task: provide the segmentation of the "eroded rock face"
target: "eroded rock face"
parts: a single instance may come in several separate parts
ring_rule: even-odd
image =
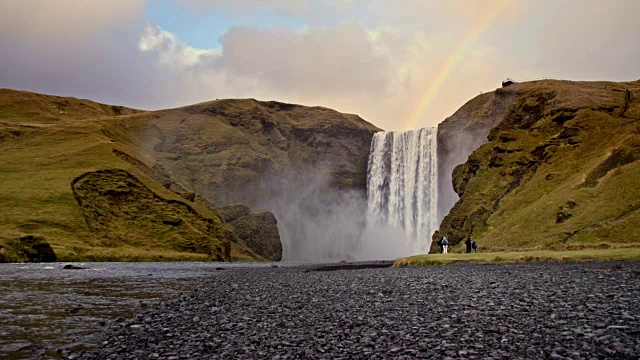
[[[459,198],[459,187],[465,184],[455,184],[452,180],[452,174],[455,168],[465,163],[472,152],[487,142],[489,131],[501,121],[515,97],[515,90],[511,88],[501,88],[493,92],[482,94],[468,102],[451,116],[438,125],[437,145],[438,159],[438,207],[439,218],[440,222]]]
[[[45,241],[44,237],[37,235],[24,235],[10,242],[7,247],[13,256],[6,260],[15,261],[42,262],[56,262],[57,257],[52,247]]]
[[[219,209],[226,224],[227,223],[240,240],[241,244],[247,247],[255,253],[269,260],[278,261],[282,260],[282,255],[283,249],[278,230],[276,217],[271,213],[267,212],[253,213],[249,207],[243,204],[232,204]]]
[[[512,92],[507,107],[496,113],[498,122],[489,132],[486,143],[471,153],[465,163],[457,166],[452,173],[452,189],[461,197],[441,223],[439,236],[447,236],[452,246],[470,236],[493,249],[578,247],[600,242],[635,242],[634,225],[640,218],[636,197],[627,195],[640,193],[640,184],[633,180],[640,170],[640,127],[636,124],[640,114],[640,82],[621,83],[601,82],[585,83],[547,80],[536,82],[515,84],[506,89],[500,89],[490,96],[497,97],[499,92]],[[478,97],[465,106],[481,107]]]
[[[183,202],[165,199],[156,194],[128,172],[120,169],[113,169],[87,173],[75,179],[72,183],[73,193],[84,214],[87,225],[101,241],[102,246],[118,246],[126,244],[132,246],[148,246],[172,249],[177,251],[207,254],[215,261],[228,261],[230,254],[230,233],[221,218],[208,218],[201,215],[190,206]]]

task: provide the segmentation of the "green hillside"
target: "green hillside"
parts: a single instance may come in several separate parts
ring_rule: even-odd
[[[578,82],[546,80],[517,84],[496,90],[492,96],[505,98],[508,106],[502,114],[497,126],[490,130],[487,143],[473,152],[465,163],[453,170],[453,188],[461,197],[445,218],[435,238],[446,236],[456,245],[470,235],[486,251],[549,249],[564,250],[605,247],[640,247],[640,160],[640,105],[640,82]]]
[[[241,202],[253,207],[264,192],[273,191],[271,180],[312,173],[325,177],[335,187],[366,190],[366,175],[369,150],[372,137],[379,129],[355,115],[341,113],[331,109],[249,99],[227,99],[208,102],[175,109],[165,110],[120,118],[114,122],[104,123],[103,132],[120,142],[132,145],[162,166],[178,181],[205,197],[218,207]]]
[[[131,115],[148,116],[146,112],[79,99],[43,95],[6,89],[0,89],[0,261],[27,261],[20,242],[33,236],[41,237],[52,246],[59,261],[116,260],[248,260],[263,259],[244,246],[231,242],[235,235],[227,228],[217,211],[178,184],[160,167],[140,154],[133,146],[112,139],[105,130],[105,124],[117,127],[115,120],[126,121]],[[126,195],[131,198],[115,199]]]
[[[340,113],[330,109],[248,99],[220,100],[162,111],[143,111],[98,103],[88,100],[44,95],[0,88],[0,261],[32,260],[30,247],[50,244],[59,261],[84,260],[280,260],[283,252],[276,218],[268,211],[253,213],[250,209],[263,194],[270,196],[275,193],[269,182],[301,174],[326,178],[331,187],[365,190],[368,153],[372,135],[379,129],[355,115]],[[233,217],[231,209],[242,209],[241,214]],[[220,212],[218,207],[235,204]]]

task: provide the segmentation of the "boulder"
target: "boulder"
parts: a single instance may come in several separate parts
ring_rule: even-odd
[[[67,269],[78,270],[83,269],[85,268],[77,266],[70,264],[68,264],[64,266],[63,269]]]
[[[238,237],[243,244],[257,254],[269,260],[280,261],[282,258],[282,246],[275,216],[270,212],[252,213],[248,206],[241,204],[232,204],[219,209],[220,213],[227,224]]]
[[[55,253],[51,246],[44,240],[44,237],[37,235],[23,235],[8,244],[7,248],[16,255],[19,260],[31,262],[55,262],[57,258]]]

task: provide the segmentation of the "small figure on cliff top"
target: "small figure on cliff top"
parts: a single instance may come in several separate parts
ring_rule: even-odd
[[[471,253],[472,244],[471,241],[470,237],[468,237],[465,242],[466,248],[466,253]]]
[[[477,245],[476,241],[473,241],[471,247],[472,245],[473,251],[473,252],[477,253],[478,243]]]
[[[446,237],[443,237],[442,241],[443,251],[442,253],[445,254],[449,253],[448,252],[448,241]]]

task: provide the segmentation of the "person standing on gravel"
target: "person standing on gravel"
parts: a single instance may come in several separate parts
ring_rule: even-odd
[[[466,248],[466,252],[467,254],[471,253],[472,244],[471,241],[470,237],[468,237],[465,242]]]
[[[448,241],[446,237],[443,237],[442,241],[443,249],[443,254],[447,254],[448,252]]]

